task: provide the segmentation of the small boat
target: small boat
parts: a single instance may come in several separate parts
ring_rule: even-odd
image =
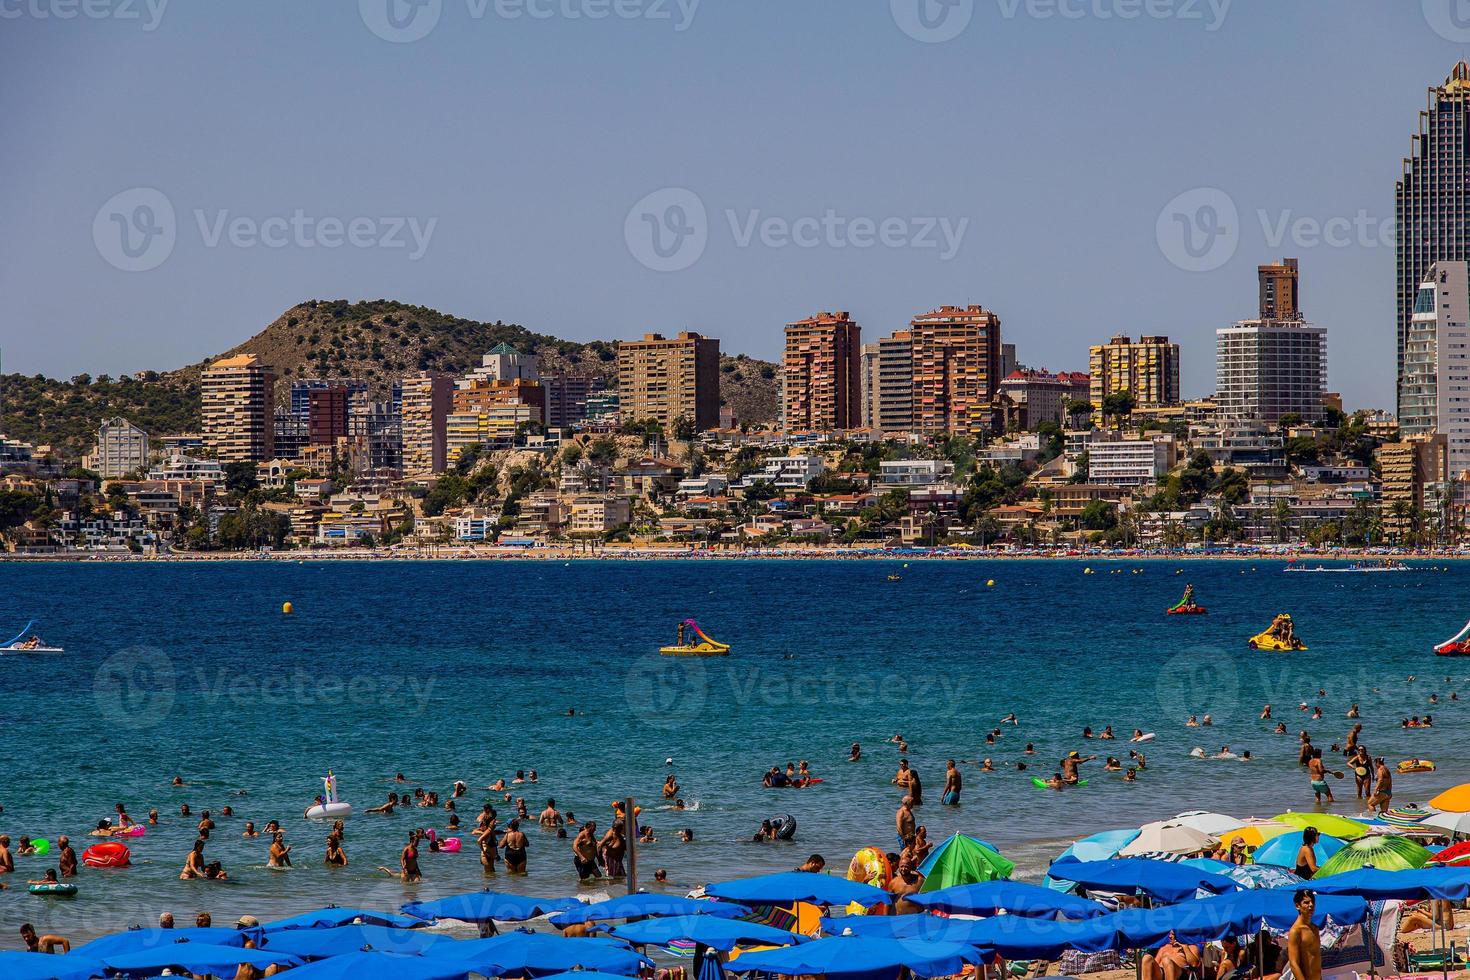
[[[693,619],[688,619],[679,624],[679,637],[676,645],[660,647],[659,653],[664,656],[707,657],[728,656],[731,648],[729,644],[722,643],[707,636]]]
[[[1181,605],[1169,608],[1166,612],[1167,615],[1202,615],[1207,614],[1207,608],[1199,605],[1193,605],[1185,606]]]
[[[1391,560],[1384,561],[1358,561],[1345,566],[1327,566],[1319,564],[1311,567],[1293,563],[1287,565],[1283,570],[1287,572],[1310,573],[1371,573],[1412,571],[1413,567]]]
[[[1293,652],[1304,651],[1309,648],[1299,639],[1294,636],[1289,642],[1275,635],[1272,630],[1276,628],[1278,622],[1284,620],[1289,623],[1290,619],[1289,614],[1282,614],[1276,618],[1268,629],[1252,637],[1248,641],[1249,648],[1259,650],[1281,652]]]
[[[31,631],[36,624],[33,619],[14,637],[0,645],[0,655],[23,653],[64,653],[64,648],[47,644]]]
[[[1467,622],[1464,628],[1452,638],[1434,647],[1434,651],[1437,656],[1455,657],[1462,656],[1470,656],[1470,622]]]

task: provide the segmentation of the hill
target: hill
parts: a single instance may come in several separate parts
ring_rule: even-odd
[[[278,395],[284,396],[292,381],[308,377],[358,377],[369,383],[371,397],[385,399],[394,381],[423,369],[462,374],[479,364],[482,354],[501,342],[539,356],[542,372],[576,371],[601,376],[616,386],[615,346],[611,341],[570,342],[514,324],[468,320],[425,307],[390,301],[310,300],[291,308],[251,338],[218,356],[252,352],[273,366],[280,376]],[[208,361],[164,373],[149,372],[116,380],[81,376],[66,382],[40,377],[0,376],[4,388],[0,432],[36,444],[50,443],[76,455],[90,449],[100,420],[120,414],[154,434],[199,430],[199,378]],[[742,355],[722,357],[721,395],[741,419],[757,423],[773,420],[778,412],[779,366]]]

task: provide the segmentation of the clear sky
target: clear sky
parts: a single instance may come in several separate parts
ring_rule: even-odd
[[[1183,343],[1186,394],[1213,390],[1213,329],[1255,313],[1255,265],[1288,254],[1301,258],[1303,308],[1329,331],[1331,379],[1351,407],[1392,406],[1394,345],[1392,217],[1394,184],[1426,94],[1470,47],[1470,18],[1455,20],[1454,0],[360,0],[0,0],[0,175],[0,337],[6,371],[64,376],[176,368],[242,341],[298,300],[393,298],[581,340],[692,328],[720,338],[726,351],[776,357],[784,323],[826,308],[851,310],[871,341],[935,305],[979,303],[998,311],[1025,364],[1085,371],[1087,345],[1116,333],[1165,333]]]

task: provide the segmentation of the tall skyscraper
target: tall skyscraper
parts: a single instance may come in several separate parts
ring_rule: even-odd
[[[437,372],[425,371],[403,379],[401,417],[402,465],[405,475],[423,475],[443,472],[446,460],[446,421],[451,409],[454,387],[450,376]]]
[[[787,431],[815,430],[824,431],[857,428],[861,423],[860,373],[861,355],[860,327],[845,310],[831,313],[821,312],[809,318],[786,324],[783,364],[783,417]]]
[[[672,340],[656,333],[646,334],[642,340],[619,342],[617,354],[621,418],[625,421],[655,421],[667,427],[680,417],[687,418],[699,432],[719,425],[719,341],[693,332],[682,332]]]
[[[1327,382],[1326,330],[1300,321],[1276,321],[1250,320],[1217,330],[1217,400],[1219,417],[1229,420],[1253,420],[1274,426],[1282,416],[1294,413],[1309,421],[1320,420],[1324,414],[1323,398]]]
[[[1260,320],[1296,320],[1301,318],[1299,299],[1299,268],[1297,258],[1285,258],[1279,263],[1258,266],[1259,316]]]
[[[274,449],[274,394],[275,374],[255,355],[244,354],[214,361],[203,370],[201,380],[201,410],[205,442],[221,462],[262,462],[272,458]]]
[[[1090,346],[1089,350],[1090,400],[1096,409],[1101,409],[1104,399],[1109,395],[1125,391],[1131,394],[1137,407],[1155,408],[1177,404],[1180,400],[1180,347],[1165,336],[1141,336],[1135,344],[1127,335],[1114,335],[1107,344]]]
[[[1470,64],[1460,61],[1442,86],[1428,88],[1427,109],[1419,114],[1419,132],[1412,138],[1411,155],[1403,160],[1401,176],[1396,185],[1395,208],[1397,239],[1396,312],[1397,368],[1399,415],[1403,414],[1406,347],[1417,295],[1431,264],[1441,261],[1466,261],[1470,256],[1470,144]]]
[[[975,304],[967,307],[945,306],[913,318],[910,325],[912,349],[912,427],[920,432],[957,434],[987,432],[992,428],[991,403],[999,387],[1001,360],[1001,323],[998,315]]]
[[[1439,261],[1430,267],[1417,297],[1406,342],[1399,402],[1399,429],[1404,437],[1437,433],[1446,436],[1449,471],[1456,478],[1470,468],[1470,265],[1463,261]]]
[[[344,386],[331,385],[309,391],[307,418],[310,445],[334,445],[337,438],[348,434],[348,389]]]

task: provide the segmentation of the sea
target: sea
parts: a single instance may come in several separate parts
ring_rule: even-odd
[[[126,869],[83,870],[75,899],[37,898],[24,889],[55,857],[23,856],[0,902],[0,948],[16,948],[22,921],[79,940],[173,913],[183,925],[205,910],[221,925],[246,912],[266,920],[331,904],[385,908],[483,887],[545,896],[613,894],[622,884],[578,886],[567,841],[531,825],[528,876],[484,875],[469,830],[486,800],[507,820],[515,809],[488,785],[534,769],[538,780],[509,786],[534,816],[547,802],[606,827],[614,800],[635,797],[658,842],[638,848],[642,881],[665,868],[671,892],[743,875],[792,869],[816,852],[839,874],[859,847],[893,848],[899,734],[926,788],[918,817],[934,841],[960,831],[993,843],[1031,880],[1074,838],[1199,809],[1263,816],[1315,807],[1296,749],[1302,729],[1324,750],[1345,737],[1356,702],[1373,754],[1435,760],[1437,772],[1397,777],[1396,802],[1423,800],[1470,777],[1470,663],[1431,655],[1470,618],[1470,564],[1426,561],[1397,573],[1287,573],[1283,562],[1260,560],[683,560],[661,561],[281,561],[0,563],[0,633],[31,621],[64,654],[0,656],[0,833],[89,845],[88,832],[120,802],[135,819],[159,811]],[[1146,751],[1146,770],[1131,784],[1088,763],[1089,786],[1058,792],[1034,787],[1068,751],[1125,757],[1131,747]],[[329,769],[358,813],[347,821],[347,869],[322,865],[326,826],[303,818]],[[383,873],[417,825],[465,840],[462,853],[421,853],[424,881],[408,886]],[[445,800],[455,779],[471,787],[457,805],[464,831],[448,832],[442,808],[362,815],[391,791],[436,790]],[[202,810],[218,822],[205,854],[228,869],[227,882],[177,880]],[[660,658],[686,617],[733,649],[726,659]],[[1291,654],[1253,652],[1245,642],[1287,611],[1310,650]],[[266,868],[267,838],[242,839],[243,821],[280,820],[294,849],[291,870]],[[805,761],[822,783],[805,789],[762,789],[765,769]],[[751,843],[762,819],[790,815],[798,825],[791,843]],[[961,760],[962,804],[939,804],[946,761]],[[1190,582],[1208,616],[1165,616]],[[1351,776],[1335,783],[1335,813],[1359,814]],[[675,812],[659,791],[672,771],[687,809]],[[1258,717],[1267,702],[1290,733],[1278,736]],[[1081,731],[1110,725],[1118,741],[1087,741]],[[1226,748],[1253,761],[1193,758]],[[1433,728],[1404,729],[1403,719],[1428,714]],[[1127,741],[1136,728],[1156,736],[1142,747]],[[1324,710],[1314,723],[1300,704]]]

